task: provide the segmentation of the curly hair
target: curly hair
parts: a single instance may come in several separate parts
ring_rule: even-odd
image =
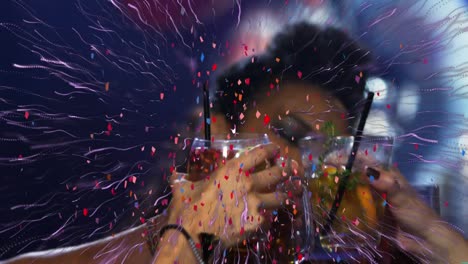
[[[359,46],[356,41],[347,36],[345,32],[332,28],[322,28],[306,23],[300,23],[288,26],[274,38],[263,55],[251,59],[234,65],[224,72],[217,80],[217,89],[216,96],[218,101],[216,110],[226,115],[229,122],[239,125],[241,120],[239,118],[240,113],[244,111],[244,105],[256,100],[271,88],[289,82],[304,82],[319,87],[324,91],[336,97],[346,108],[352,125],[355,114],[359,112],[356,106],[364,99],[364,92],[365,80],[371,61],[370,52]],[[242,103],[238,99],[240,94],[242,94]]]

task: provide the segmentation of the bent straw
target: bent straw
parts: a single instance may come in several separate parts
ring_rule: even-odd
[[[362,137],[363,132],[364,128],[372,103],[374,95],[374,92],[369,92],[366,101],[359,123],[354,140],[351,152],[348,159],[345,169],[350,172],[352,169]],[[336,217],[336,214],[341,203],[344,192],[350,178],[350,174],[347,174],[340,183],[336,196],[331,209],[329,213],[329,217],[326,224],[324,228],[324,232],[327,233],[331,230],[331,227]]]

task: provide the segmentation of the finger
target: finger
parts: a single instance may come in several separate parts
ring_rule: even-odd
[[[272,167],[253,174],[252,177],[253,180],[251,190],[257,192],[271,192],[275,190],[277,185],[278,184],[287,179],[288,178],[282,176],[284,169],[277,166]]]
[[[267,144],[259,145],[247,151],[242,153],[239,158],[234,159],[228,162],[228,163],[237,165],[244,171],[254,168],[260,164],[265,163],[265,160],[270,160],[274,158],[278,154],[280,149],[277,145],[271,143]]]
[[[275,209],[285,204],[287,198],[287,194],[283,192],[276,192],[272,193],[269,193],[265,194],[257,193],[256,196],[260,199],[260,203],[259,208],[268,210]]]
[[[300,183],[304,174],[304,170],[295,160],[291,160],[287,165],[282,165],[280,164],[256,173],[252,177],[253,179],[252,190],[258,192],[271,192],[276,190],[278,184],[289,181],[293,182],[288,187],[292,190],[298,189],[292,187],[300,186]]]
[[[367,167],[365,171],[366,174],[369,179],[371,185],[378,191],[387,193],[388,196],[392,198],[399,195],[414,195],[414,192],[404,177],[395,169],[389,170],[385,170],[380,167]]]
[[[381,168],[367,168],[366,173],[370,180],[370,185],[378,191],[387,194],[387,202],[392,213],[403,230],[424,238],[431,236],[429,227],[439,219],[435,212],[420,199],[412,187],[408,183],[404,177],[395,169],[388,171],[384,170]],[[425,223],[424,225],[420,223]]]

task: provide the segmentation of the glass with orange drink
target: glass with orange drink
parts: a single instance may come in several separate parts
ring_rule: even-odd
[[[392,157],[393,137],[363,136],[351,171],[344,170],[351,152],[354,140],[354,136],[342,136],[325,138],[315,137],[307,137],[301,140],[300,144],[303,164],[306,169],[307,186],[314,217],[316,234],[320,236],[320,244],[325,250],[345,252],[357,250],[365,254],[373,255],[380,240],[381,222],[386,204],[385,195],[377,192],[370,187],[369,180],[374,181],[373,177],[368,178],[365,174],[365,167],[389,166]],[[331,226],[331,230],[325,231],[324,227],[328,220],[330,211],[334,202],[338,190],[339,182],[349,175],[344,194],[338,208],[336,217]]]

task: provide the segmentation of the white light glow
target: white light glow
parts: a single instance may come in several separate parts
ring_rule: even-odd
[[[388,86],[384,80],[380,78],[372,77],[367,80],[366,85],[366,90],[371,91],[369,92],[374,92],[375,94],[374,100],[381,100],[386,99],[388,90]]]

